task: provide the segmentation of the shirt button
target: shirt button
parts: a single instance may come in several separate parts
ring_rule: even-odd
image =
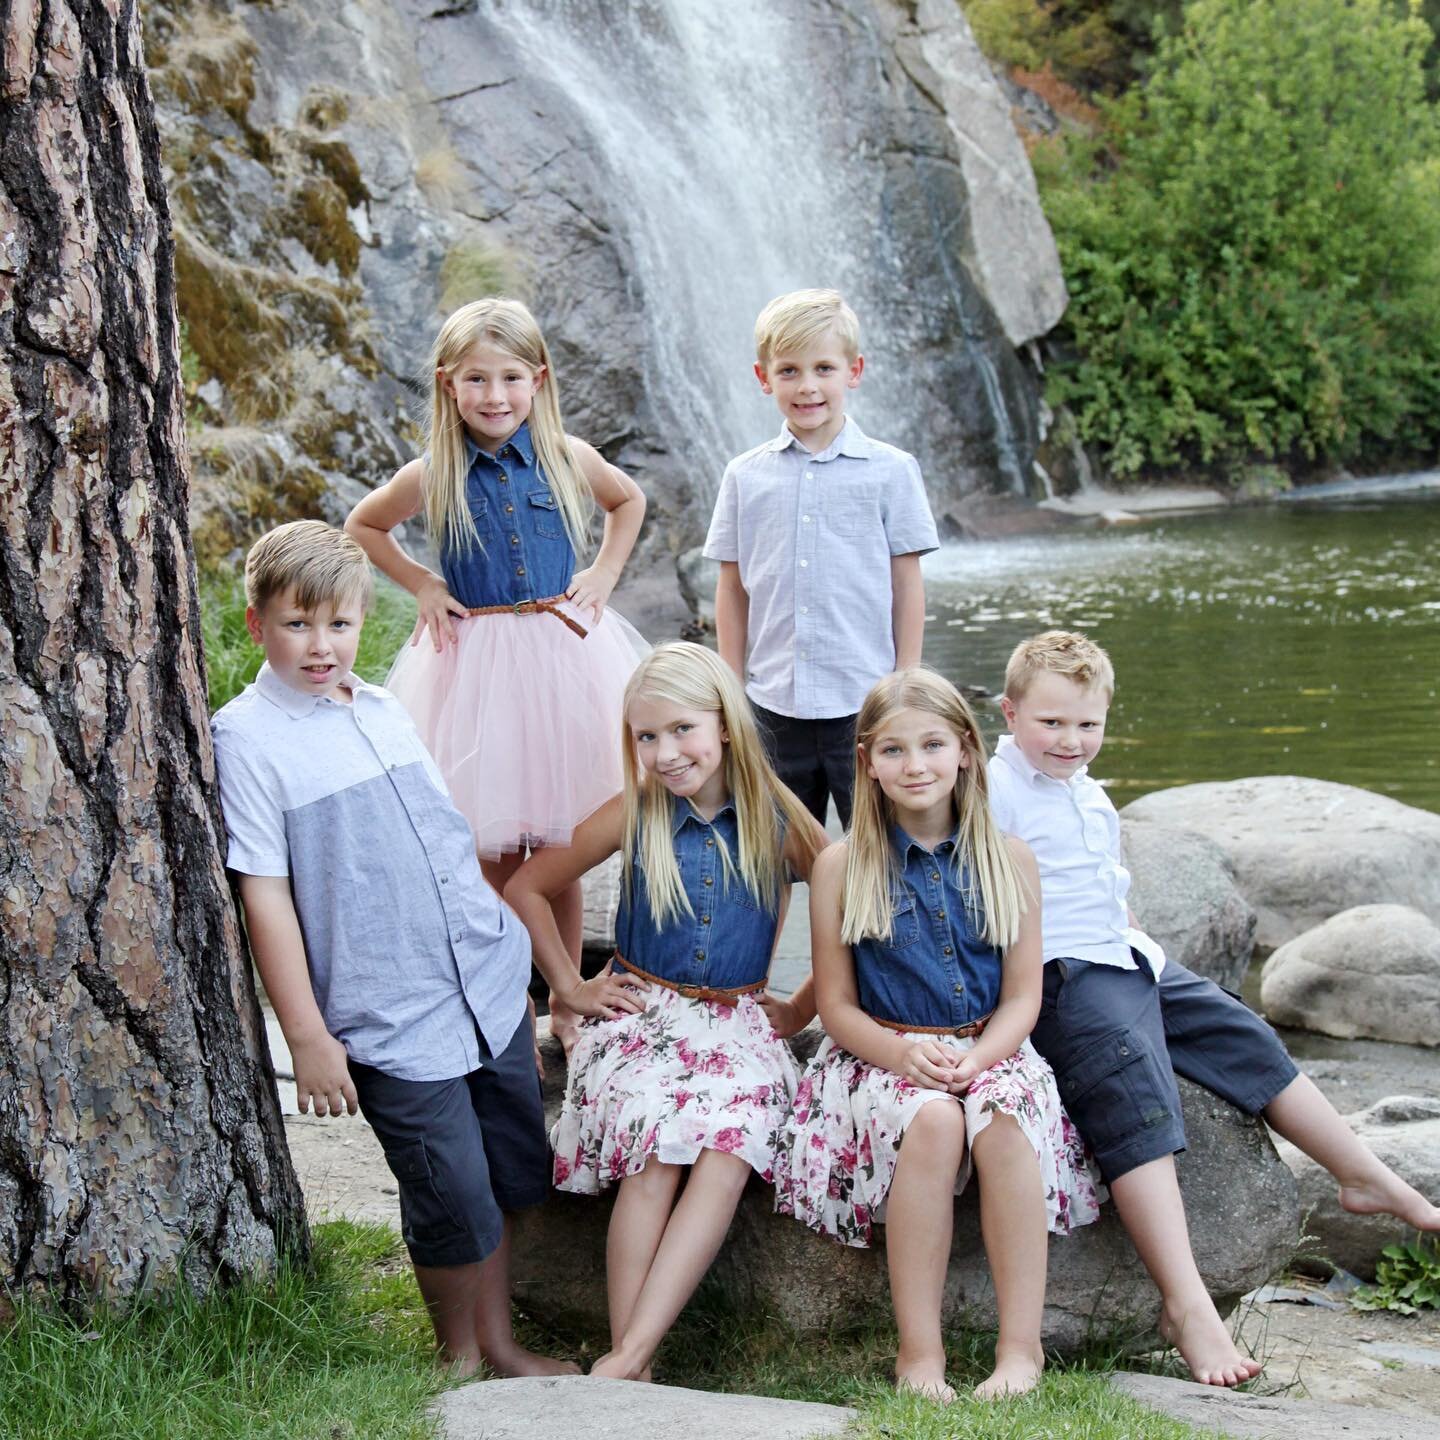
[[[808,568],[808,560],[802,558],[799,563],[801,568]]]
[[[440,881],[441,885],[448,885],[449,881],[449,877],[447,876],[445,877],[441,877]]]
[[[953,955],[953,947],[949,945],[943,946],[943,953],[947,956]]]
[[[942,920],[946,918],[946,912],[943,908],[937,911],[937,918]]]
[[[513,534],[510,538],[510,542],[513,546],[517,546],[520,544],[519,537]]]
[[[526,572],[525,567],[523,565],[515,567],[517,576],[524,576]]]
[[[514,509],[513,505],[509,503],[506,503],[503,508],[505,513],[509,514],[513,513]]]
[[[502,471],[498,477],[500,483],[508,483],[508,476]]]
[[[957,995],[962,995],[966,989],[963,983],[957,983],[954,987],[954,993]]]
[[[714,844],[713,837],[706,837],[705,844],[706,848],[712,848]]]
[[[811,517],[809,514],[805,514],[802,518],[804,523],[811,523]]]
[[[706,952],[702,949],[697,949],[695,952],[695,959],[703,961],[705,958]]]
[[[713,877],[706,876],[703,881],[704,885],[709,886],[713,885]]]
[[[933,881],[937,881],[941,878],[938,871],[932,871],[929,878]]]
[[[707,925],[710,923],[711,917],[707,914],[701,916],[701,924]]]

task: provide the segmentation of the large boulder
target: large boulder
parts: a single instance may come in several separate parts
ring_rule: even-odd
[[[1294,1179],[1278,1159],[1264,1126],[1183,1079],[1180,1084],[1190,1147],[1177,1163],[1197,1264],[1223,1313],[1288,1261],[1297,1242],[1299,1214]],[[868,1251],[844,1247],[773,1211],[773,1191],[752,1178],[712,1274],[733,1302],[774,1314],[801,1332],[820,1332],[837,1323],[864,1322],[890,1310],[883,1243]],[[1098,1336],[1115,1336],[1143,1346],[1154,1344],[1159,1298],[1109,1204],[1098,1222],[1052,1243],[1043,1330],[1046,1345],[1062,1352],[1075,1352]],[[544,1205],[519,1215],[512,1254],[517,1294],[529,1312],[543,1320],[605,1331],[605,1239],[614,1191],[597,1198],[554,1193]],[[981,1241],[976,1188],[972,1185],[959,1200],[944,1299],[944,1319],[949,1326],[987,1328],[997,1324],[993,1291]],[[546,1113],[553,1122],[563,1097],[566,1070],[557,1045],[546,1041]],[[815,1050],[821,1034],[815,1025],[791,1042],[801,1064]]]
[[[1128,820],[1122,821],[1123,855],[1133,880],[1128,902],[1142,928],[1163,946],[1168,957],[1230,989],[1239,990],[1253,954],[1257,919],[1255,911],[1237,888],[1233,871],[1221,848],[1202,835],[1160,824]]]
[[[1266,962],[1261,977],[1261,1005],[1271,1023],[1298,1027],[1346,1039],[1367,1038],[1440,1047],[1440,926],[1418,911],[1402,905],[1376,904],[1348,909],[1279,947]]]
[[[1389,1215],[1357,1215],[1340,1208],[1337,1183],[1327,1171],[1288,1142],[1279,1141],[1277,1150],[1297,1181],[1309,1241],[1296,1262],[1303,1268],[1327,1273],[1332,1264],[1367,1279],[1374,1277],[1377,1258],[1385,1245],[1413,1238],[1414,1231]],[[1425,1196],[1440,1197],[1440,1097],[1395,1096],[1379,1101],[1367,1109],[1344,1118],[1357,1135],[1382,1161]]]
[[[1355,787],[1302,777],[1270,776],[1176,787],[1152,793],[1124,807],[1124,818],[1198,832],[1219,846],[1233,869],[1239,890],[1258,912],[1257,946],[1267,952],[1343,910],[1370,903],[1409,905],[1440,922],[1440,816]]]

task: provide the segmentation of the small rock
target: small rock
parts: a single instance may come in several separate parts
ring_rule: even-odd
[[[1261,1004],[1272,1023],[1299,1027],[1346,1039],[1367,1038],[1419,1045],[1440,1046],[1440,927],[1419,911],[1403,906],[1377,903],[1348,909],[1281,946],[1266,960],[1261,979]]]

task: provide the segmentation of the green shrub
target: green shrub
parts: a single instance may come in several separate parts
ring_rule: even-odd
[[[1075,411],[1083,439],[1102,448],[1114,473],[1198,463],[1235,469],[1256,458],[1350,459],[1368,449],[1429,444],[1440,429],[1440,166],[1436,112],[1425,100],[1422,60],[1432,35],[1421,19],[1398,13],[1390,0],[1191,0],[1179,35],[1162,39],[1147,83],[1107,108],[1107,137],[1046,143],[1036,150],[1036,168],[1071,293],[1062,360],[1052,368],[1048,398]]]
[[[1391,1310],[1410,1315],[1416,1314],[1421,1308],[1440,1309],[1440,1246],[1420,1238],[1415,1243],[1393,1244],[1384,1247],[1376,1268],[1376,1285],[1355,1290],[1349,1297],[1352,1307],[1363,1310]]]

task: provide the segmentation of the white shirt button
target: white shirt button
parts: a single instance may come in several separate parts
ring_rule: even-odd
[[[809,614],[809,606],[800,606],[800,614]]]
[[[811,523],[811,517],[809,514],[805,514],[802,518],[804,523]]]
[[[808,560],[802,558],[799,563],[801,568],[808,568]]]

